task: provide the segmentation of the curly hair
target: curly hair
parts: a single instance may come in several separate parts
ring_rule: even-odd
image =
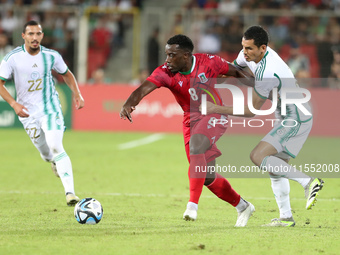
[[[178,48],[192,52],[194,48],[194,46],[192,40],[188,37],[184,35],[180,34],[178,34],[168,39],[167,44],[171,45],[176,44],[178,45]]]

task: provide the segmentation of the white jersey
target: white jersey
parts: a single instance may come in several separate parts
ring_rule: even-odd
[[[237,58],[234,62],[234,64],[243,68],[248,66],[255,76],[255,86],[254,88],[256,92],[261,98],[265,99],[269,97],[269,95],[273,88],[277,88],[279,96],[281,96],[281,88],[297,88],[298,85],[294,76],[292,72],[288,66],[274,50],[267,46],[267,50],[263,57],[261,61],[257,63],[253,61],[248,62],[245,58],[242,49]],[[312,116],[303,114],[294,104],[287,104],[287,108],[286,110],[287,116],[281,116],[281,101],[279,97],[278,101],[278,105],[276,113],[282,118],[286,118],[295,119],[302,122],[307,121],[312,118],[310,117]],[[287,93],[287,98],[304,98],[303,94],[299,92],[300,93]],[[308,103],[304,103],[304,107],[311,113],[310,107]]]
[[[61,110],[60,102],[57,91],[56,91],[52,74],[52,69],[61,74],[65,74],[68,70],[67,66],[59,53],[53,50],[40,46],[40,52],[36,55],[30,55],[26,50],[24,45],[23,45],[16,48],[7,54],[1,62],[0,71],[0,79],[6,81],[12,77],[14,80],[17,96],[16,101],[28,108],[30,116],[40,116],[62,111]]]

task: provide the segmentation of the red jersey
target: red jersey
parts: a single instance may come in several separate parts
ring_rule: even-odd
[[[224,105],[218,92],[214,87],[216,83],[216,79],[219,75],[227,73],[229,69],[228,62],[222,58],[216,55],[202,54],[193,54],[193,63],[190,71],[183,73],[179,72],[173,73],[168,69],[166,63],[163,65],[156,68],[152,74],[146,79],[153,83],[158,87],[167,87],[173,94],[184,112],[184,123],[189,124],[190,122],[190,111],[191,113],[191,120],[195,119],[199,116],[199,107],[201,103],[201,94],[207,94],[207,100],[219,105]]]

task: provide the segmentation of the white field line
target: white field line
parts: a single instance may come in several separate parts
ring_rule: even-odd
[[[161,133],[157,133],[159,134],[154,134],[143,138],[125,143],[117,145],[119,150],[124,150],[133,148],[144,145],[152,143],[162,139],[166,136],[165,135]]]
[[[183,198],[188,198],[188,195],[180,194],[175,195],[173,194],[153,194],[131,193],[106,193],[94,192],[93,192],[86,193],[86,196],[115,196],[120,197],[118,196],[135,197],[157,197],[164,198],[162,197]],[[53,195],[59,195],[62,193],[60,192],[48,192],[40,191],[42,192],[36,191],[24,191],[14,190],[6,191],[0,190],[0,194],[10,194],[31,195],[42,195],[46,194]],[[246,197],[247,200],[275,200],[274,195],[272,196],[274,197]],[[318,201],[331,201],[340,202],[340,199],[336,198],[318,198]],[[291,198],[291,200],[303,201],[307,200],[304,198]],[[200,197],[207,198],[212,198],[216,196],[211,195],[203,195]],[[77,195],[79,196],[79,192]]]

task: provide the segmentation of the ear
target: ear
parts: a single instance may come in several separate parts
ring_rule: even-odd
[[[186,51],[183,53],[184,58],[188,59],[191,55],[190,52]]]
[[[261,51],[265,52],[267,47],[266,45],[262,45],[260,46],[261,50]]]
[[[23,32],[22,35],[23,40],[25,35]]]

